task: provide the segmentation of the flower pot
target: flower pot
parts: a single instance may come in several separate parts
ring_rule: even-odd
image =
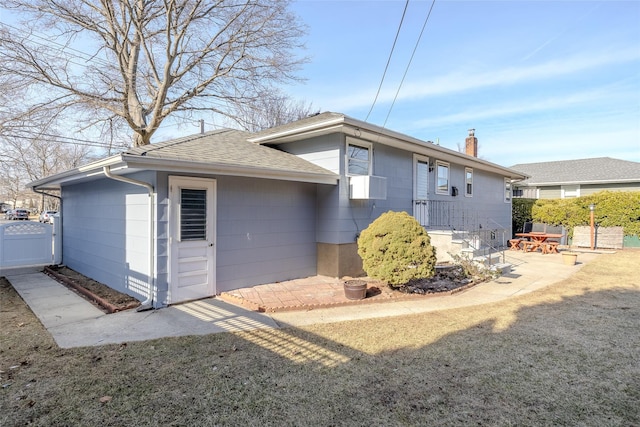
[[[563,260],[564,264],[569,265],[575,265],[576,263],[577,258],[578,254],[574,252],[563,252],[562,255]]]
[[[344,282],[344,290],[346,298],[350,300],[358,300],[366,298],[367,282],[363,280],[348,280]]]

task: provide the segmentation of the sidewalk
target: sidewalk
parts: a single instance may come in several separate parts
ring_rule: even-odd
[[[564,265],[560,256],[529,253],[507,252],[507,261],[513,265],[512,272],[494,281],[480,284],[453,295],[414,297],[407,300],[363,303],[359,301],[350,304],[321,307],[304,307],[300,309],[266,314],[253,311],[217,298],[210,298],[151,311],[139,312],[132,310],[107,315],[83,298],[35,268],[6,270],[2,272],[49,332],[60,347],[65,348],[137,341],[176,336],[196,335],[315,324],[420,313],[489,303],[528,293],[565,279],[599,255],[595,253],[581,253],[575,266]],[[304,280],[298,283],[304,286]]]

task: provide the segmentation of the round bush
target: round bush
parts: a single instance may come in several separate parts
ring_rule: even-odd
[[[426,231],[417,220],[405,212],[399,212],[387,211],[371,223],[367,229],[363,230],[358,240],[358,253],[363,261],[363,267],[368,276],[385,281],[391,286],[400,286],[413,279],[429,278],[435,274],[436,254],[435,248],[430,244],[430,238]]]

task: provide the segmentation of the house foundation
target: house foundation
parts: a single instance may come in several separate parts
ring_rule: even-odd
[[[357,243],[336,244],[324,243],[317,243],[317,274],[332,277],[345,277],[343,276],[358,277],[366,275],[363,269],[361,259],[357,252]]]

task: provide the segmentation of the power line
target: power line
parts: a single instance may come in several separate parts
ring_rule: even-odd
[[[383,127],[385,126],[389,117],[394,106],[400,91],[409,69],[425,29],[434,6],[436,0],[433,0],[430,8],[425,20],[418,38],[415,45],[409,61],[395,95],[384,122]]]
[[[11,138],[20,138],[42,136],[50,138],[50,142],[80,146],[87,146],[101,148],[113,148],[115,147],[111,144],[94,141],[80,139],[58,135],[49,134],[37,132],[27,132],[20,134],[15,134],[7,133],[2,135]],[[124,144],[117,144],[115,148],[129,148],[129,146]]]
[[[20,33],[27,35],[30,42],[39,46],[49,48],[53,45],[57,46],[57,51],[64,54],[68,57],[81,60],[85,62],[84,64],[71,61],[70,63],[83,67],[88,65],[85,63],[96,62],[108,66],[113,65],[108,61],[100,58],[67,45],[60,44],[54,40],[45,37],[29,31],[29,33],[22,29],[6,23],[0,23],[0,25],[10,28]],[[34,37],[43,41],[43,42],[36,41],[32,38]],[[68,52],[70,51],[76,52],[76,54]]]
[[[389,65],[397,42],[399,35],[409,3],[409,0],[406,0],[405,6],[403,12],[396,34],[391,50],[389,54],[387,62],[375,97],[371,107],[365,119],[365,123],[367,121],[376,103],[382,87]]]

